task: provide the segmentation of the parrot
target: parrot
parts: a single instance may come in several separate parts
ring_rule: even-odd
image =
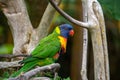
[[[53,63],[58,59],[60,55],[66,53],[66,50],[67,40],[69,36],[73,36],[74,34],[73,26],[69,24],[62,24],[56,27],[55,28],[52,33],[40,40],[38,44],[35,48],[31,53],[30,56],[27,57],[18,63],[22,64],[24,65],[20,68],[21,69],[11,75],[11,76],[9,77],[14,78],[21,75],[22,74],[28,71],[36,66],[43,66],[48,65]]]

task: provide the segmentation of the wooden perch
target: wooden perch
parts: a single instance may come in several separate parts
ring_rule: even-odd
[[[46,77],[36,77],[34,78],[29,79],[31,80],[52,80],[50,78]]]
[[[83,30],[83,48],[82,59],[81,72],[80,70],[82,80],[88,80],[87,75],[87,70],[88,72],[87,67],[87,61],[88,57],[87,59],[88,55],[88,31],[85,27]],[[82,0],[83,16],[83,20],[84,22],[88,22],[87,16],[88,18],[88,11],[87,13],[88,9],[87,4],[87,0]]]
[[[57,71],[60,67],[61,66],[57,63],[52,63],[54,64],[47,65],[42,67],[38,67],[27,72],[23,74],[18,77],[14,78],[10,78],[9,80],[28,80],[33,76],[40,72],[42,72],[46,70],[51,70],[56,69]]]
[[[23,65],[18,64],[21,60],[18,61],[8,62],[3,61],[5,62],[0,62],[0,69],[2,69],[12,67],[18,67]],[[8,54],[0,54],[0,58],[4,58],[11,59],[19,57],[28,57],[29,55],[24,54],[16,55],[12,54],[14,55]]]
[[[23,66],[17,63],[21,61],[20,59],[19,61],[7,62],[0,62],[0,69],[11,67],[14,67]]]
[[[16,55],[12,54],[14,55],[8,54],[0,54],[0,58],[8,58],[12,59],[10,58],[22,57],[28,57],[30,55],[24,54],[20,54]]]
[[[96,1],[93,5],[93,9],[99,22],[100,30],[101,31],[102,43],[104,56],[104,60],[105,66],[104,64],[105,70],[105,74],[106,80],[109,80],[110,78],[109,73],[110,75],[109,70],[109,64],[108,57],[108,53],[107,40],[106,36],[105,32],[106,34],[105,23],[102,9],[99,3],[99,2]]]

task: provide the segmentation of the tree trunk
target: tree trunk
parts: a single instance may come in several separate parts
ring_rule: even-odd
[[[10,26],[10,28],[12,32],[14,43],[13,55],[14,54],[30,54],[30,53],[35,47],[41,38],[45,37],[48,33],[48,29],[53,18],[55,12],[56,12],[54,8],[49,4],[48,5],[46,9],[39,25],[36,29],[32,26],[30,19],[28,15],[28,10],[27,12],[26,6],[24,0],[0,0],[0,5],[4,13],[7,18],[8,22]],[[56,2],[56,4],[60,3],[58,2],[60,1]]]

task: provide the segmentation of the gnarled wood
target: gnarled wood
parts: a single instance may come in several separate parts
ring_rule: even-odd
[[[10,26],[10,28],[12,32],[14,43],[13,55],[14,54],[26,54],[31,52],[37,44],[41,38],[45,37],[48,33],[49,32],[47,32],[54,15],[52,15],[56,12],[54,8],[49,4],[47,8],[44,13],[43,18],[41,20],[40,24],[37,29],[34,29],[30,21],[27,10],[25,4],[24,0],[0,0],[0,7],[3,11],[7,19]],[[60,0],[57,0],[56,4],[60,2]]]
[[[31,35],[33,29],[28,15],[27,10],[25,6],[24,0],[5,0],[7,1],[3,4],[2,2],[3,5],[5,5],[2,9],[4,13],[7,18],[8,22],[10,26],[10,30],[11,29],[14,41],[14,46],[13,53],[16,54],[16,53],[19,54],[23,53],[27,53],[27,45],[29,42]]]

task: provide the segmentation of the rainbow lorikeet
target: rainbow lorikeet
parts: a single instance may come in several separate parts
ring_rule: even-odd
[[[50,64],[55,62],[59,57],[59,55],[65,53],[66,51],[67,38],[70,36],[73,36],[74,33],[73,28],[70,24],[63,24],[61,25],[56,27],[54,31],[46,37],[42,39],[33,51],[32,51],[30,56],[22,60],[20,63],[24,64],[22,68],[10,76],[12,77],[16,77],[23,73],[24,73],[33,68],[36,66],[42,66]]]

